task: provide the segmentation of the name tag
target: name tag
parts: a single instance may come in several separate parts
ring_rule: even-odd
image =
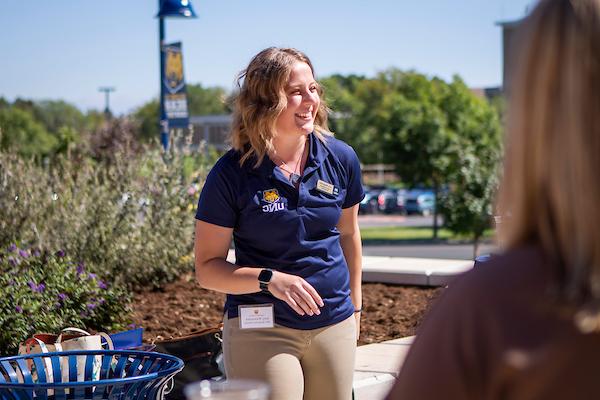
[[[339,191],[338,188],[333,185],[322,180],[318,180],[317,182],[316,189],[321,192],[326,194],[333,195],[337,195]]]
[[[239,319],[240,329],[249,329],[272,328],[274,327],[274,323],[273,304],[263,304],[259,305],[242,305],[238,306]]]

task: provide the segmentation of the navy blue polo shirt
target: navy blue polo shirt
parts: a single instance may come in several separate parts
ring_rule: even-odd
[[[231,150],[219,159],[207,177],[199,201],[196,218],[212,224],[232,228],[235,248],[236,264],[242,266],[260,266],[302,277],[314,287],[325,303],[320,315],[300,316],[286,303],[267,293],[256,293],[240,295],[227,295],[225,310],[230,318],[238,317],[238,305],[273,303],[275,323],[295,329],[315,329],[339,322],[353,314],[354,307],[350,298],[349,273],[339,240],[339,232],[336,227],[343,209],[353,206],[361,201],[364,196],[361,180],[360,163],[353,149],[343,142],[332,137],[325,137],[325,143],[310,133],[308,158],[298,189],[293,186],[278,167],[266,156],[258,167],[254,169],[255,159],[249,159],[240,167],[239,160],[241,156],[239,152]]]

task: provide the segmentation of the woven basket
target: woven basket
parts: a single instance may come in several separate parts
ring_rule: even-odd
[[[176,357],[161,353],[126,350],[100,350],[96,351],[71,351],[24,355],[0,358],[0,400],[75,400],[101,400],[160,399],[163,395],[164,388],[169,379],[184,368],[184,362]]]

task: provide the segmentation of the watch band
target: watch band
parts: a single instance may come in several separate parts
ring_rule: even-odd
[[[262,269],[258,276],[260,290],[263,292],[269,292],[269,284],[273,274],[272,270],[268,268],[264,268],[266,269]]]

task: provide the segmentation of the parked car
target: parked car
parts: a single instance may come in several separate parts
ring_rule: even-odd
[[[403,189],[395,189],[389,188],[389,189],[382,190],[378,196],[378,207],[379,211],[388,214],[394,213],[398,213],[405,214],[405,199],[406,191]]]
[[[359,214],[373,214],[379,212],[378,205],[378,197],[380,193],[385,187],[379,186],[364,186],[363,189],[365,193],[365,196],[359,205]]]
[[[405,205],[405,209],[407,214],[419,214],[427,216],[432,214],[434,210],[435,204],[435,197],[433,191],[416,190],[412,190],[406,195]]]

